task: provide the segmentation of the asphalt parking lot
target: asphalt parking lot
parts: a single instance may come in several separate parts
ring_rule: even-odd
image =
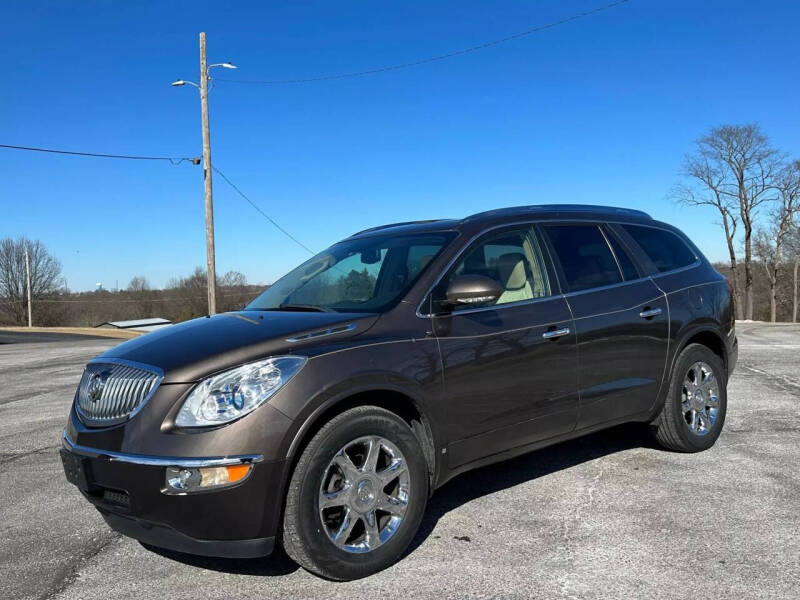
[[[152,551],[109,530],[94,509],[65,481],[57,453],[60,433],[85,360],[120,341],[74,338],[45,342],[34,340],[0,346],[0,598],[160,599],[165,598],[417,598],[800,598],[800,325],[739,324],[740,363],[730,384],[728,417],[722,437],[711,451],[690,456],[657,450],[638,427],[620,427],[461,476],[440,489],[430,501],[424,525],[407,556],[391,569],[361,581],[333,584],[310,575],[279,554],[268,559],[244,561],[205,559]]]

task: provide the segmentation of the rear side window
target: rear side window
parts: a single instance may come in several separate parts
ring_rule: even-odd
[[[622,276],[606,240],[598,226],[594,225],[548,225],[544,227],[560,262],[564,273],[566,288],[571,292],[622,282]]]
[[[676,235],[671,232],[657,228],[632,225],[622,225],[625,229],[648,256],[660,272],[669,271],[687,266],[695,262],[696,257],[693,251]]]
[[[623,248],[617,239],[612,235],[608,233],[607,238],[611,246],[620,268],[626,281],[634,280],[639,278],[639,273],[628,253]]]

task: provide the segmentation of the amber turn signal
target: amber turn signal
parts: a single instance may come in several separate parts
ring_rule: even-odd
[[[224,487],[241,481],[247,477],[253,465],[249,463],[244,463],[227,466],[190,468],[182,467],[167,467],[166,472],[166,485],[164,492],[170,494],[182,494],[204,489]]]

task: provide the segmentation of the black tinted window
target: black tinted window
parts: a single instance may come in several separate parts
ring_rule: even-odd
[[[659,271],[663,272],[687,266],[695,262],[696,258],[693,252],[679,237],[668,231],[651,227],[628,225],[623,225],[624,229],[630,234],[652,261]]]
[[[622,277],[609,247],[599,227],[591,225],[552,225],[545,228],[564,271],[568,291],[575,291],[622,282]]]
[[[639,278],[639,274],[630,256],[615,237],[609,233],[607,237],[610,244],[617,259],[617,261],[623,273],[625,280],[633,280]]]

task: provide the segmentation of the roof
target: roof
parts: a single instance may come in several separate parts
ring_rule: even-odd
[[[148,331],[168,325],[172,323],[170,320],[162,318],[146,318],[148,319],[127,320],[123,321],[105,322],[95,326],[98,328],[106,328],[129,329],[143,331]]]
[[[517,218],[526,218],[534,215],[541,218],[573,218],[578,217],[618,219],[623,218],[640,221],[653,219],[648,213],[638,210],[626,208],[596,205],[566,204],[541,204],[495,209],[474,214],[462,219],[446,219],[413,221],[394,223],[369,228],[353,234],[351,238],[388,233],[421,233],[455,229],[460,225],[486,222]]]

